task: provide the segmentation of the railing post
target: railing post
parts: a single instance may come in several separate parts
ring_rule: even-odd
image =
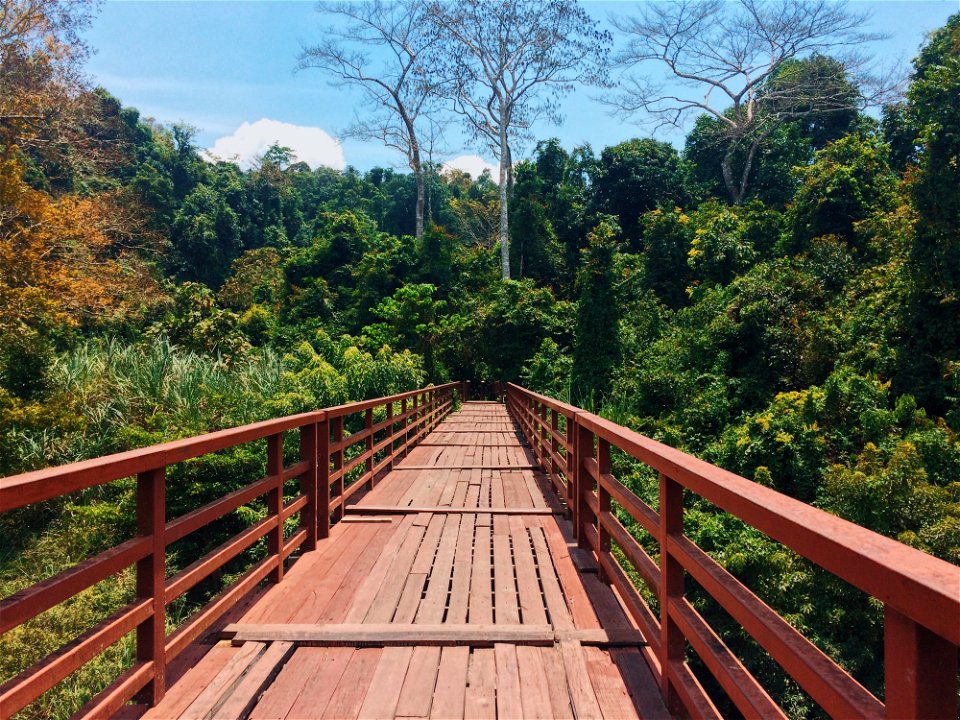
[[[558,438],[559,430],[558,413],[556,409],[551,409],[551,420],[550,424],[551,430],[551,439],[550,446],[552,453],[551,452],[550,470],[552,475],[556,475],[559,482],[560,467],[556,460],[559,454],[559,442]]]
[[[372,489],[374,485],[373,469],[374,467],[374,455],[373,451],[374,445],[374,439],[372,430],[373,422],[373,412],[372,408],[368,408],[365,413],[364,419],[365,421],[364,426],[365,430],[368,434],[365,440],[365,452],[368,456],[365,465],[364,472],[368,477],[367,481]]]
[[[402,457],[406,457],[408,453],[407,445],[409,438],[408,427],[409,429],[409,418],[406,417],[408,406],[408,401],[405,396],[401,401],[402,430],[403,438],[403,446],[401,450]]]
[[[165,533],[166,514],[165,505],[165,467],[141,473],[137,477],[137,514],[138,534],[151,538],[151,553],[136,564],[136,592],[138,600],[153,599],[153,611],[150,617],[138,625],[136,631],[136,653],[138,661],[153,663],[152,680],[143,692],[150,706],[158,704],[164,696],[166,688],[165,627],[165,552],[166,548]]]
[[[389,458],[388,467],[391,471],[394,466],[395,449],[394,444],[394,435],[395,425],[393,421],[394,415],[394,404],[392,400],[386,404],[386,418],[388,421],[387,430],[389,441],[388,446],[389,450],[388,454]]]
[[[301,527],[307,531],[307,535],[304,545],[306,551],[315,550],[317,545],[318,489],[317,422],[300,427],[300,460],[308,463],[308,469],[300,478],[301,494],[307,497],[307,503],[300,513]]]
[[[575,435],[575,414],[565,418],[566,429],[566,441],[567,445],[566,454],[566,467],[565,469],[567,481],[567,511],[569,516],[574,522],[574,528],[576,528],[576,523],[575,519],[576,515],[575,495],[576,481],[576,467],[575,460],[576,456]]]
[[[684,593],[684,570],[678,561],[672,557],[668,550],[669,537],[683,535],[683,487],[660,472],[659,476],[660,492],[660,594],[661,636],[660,679],[661,693],[668,708],[675,715],[681,712],[682,704],[670,678],[672,668],[683,663],[685,659],[685,639],[680,629],[671,617],[670,604],[682,598]]]
[[[282,552],[283,548],[284,532],[282,516],[283,500],[283,432],[268,436],[267,475],[274,481],[273,486],[267,493],[268,514],[276,519],[276,526],[268,533],[268,551],[270,555],[276,555],[278,560],[277,566],[268,576],[271,582],[277,583],[283,579],[284,567]]]
[[[546,414],[547,416],[547,406],[540,402],[538,411],[540,438],[539,442],[540,448],[540,462],[541,468],[545,469],[549,467],[548,461],[547,444],[548,434]]]
[[[885,658],[885,692],[886,714],[888,718],[950,718],[957,716],[957,647],[886,605],[884,630]]]
[[[604,520],[604,513],[611,513],[611,495],[602,481],[603,476],[611,473],[610,444],[605,440],[598,437],[597,442],[597,460],[600,479],[597,484],[598,502],[598,515],[597,519],[598,539],[598,555],[606,554],[611,561],[611,539]],[[606,583],[610,584],[610,577],[601,564],[600,576]]]
[[[317,505],[317,535],[320,540],[329,537],[330,523],[330,431],[329,422],[325,419],[316,424],[317,444],[316,448],[317,476],[317,486],[318,490]]]
[[[578,547],[586,549],[592,549],[586,535],[586,521],[590,513],[590,509],[585,497],[588,488],[592,493],[592,478],[585,466],[586,459],[594,456],[594,437],[591,431],[577,423],[576,430],[575,485],[574,489],[576,509],[574,523]]]
[[[335,512],[335,517],[338,521],[343,515],[344,510],[343,505],[343,500],[345,484],[345,480],[343,470],[345,464],[344,459],[345,454],[342,442],[344,434],[343,421],[342,415],[334,419],[332,425],[332,438],[333,442],[338,448],[333,454],[333,472],[338,475],[336,483],[337,489],[336,496],[340,498],[341,503]]]

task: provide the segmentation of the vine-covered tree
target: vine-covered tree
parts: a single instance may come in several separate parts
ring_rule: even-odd
[[[518,142],[529,139],[531,125],[542,117],[556,122],[560,120],[558,98],[570,92],[578,81],[599,82],[603,79],[605,61],[611,40],[609,33],[598,29],[598,23],[574,0],[553,0],[538,2],[528,0],[459,0],[449,4],[433,3],[432,13],[443,41],[434,46],[437,68],[442,69],[446,80],[445,89],[473,138],[491,150],[499,162],[501,272],[504,279],[510,279],[509,224],[508,202],[512,181],[512,150]]]
[[[614,268],[616,227],[608,221],[602,221],[589,236],[590,244],[583,254],[583,263],[576,282],[579,295],[577,311],[570,393],[571,402],[581,407],[600,407],[609,391],[614,372],[621,362],[621,351],[619,337],[619,304],[616,293]]]
[[[614,24],[626,37],[626,44],[614,60],[624,72],[618,91],[607,100],[616,112],[630,116],[640,114],[652,117],[657,125],[681,125],[689,115],[704,113],[714,119],[722,133],[724,151],[720,162],[725,187],[731,201],[738,204],[745,199],[756,154],[766,139],[784,123],[830,113],[849,113],[852,101],[863,106],[879,102],[887,93],[887,84],[870,75],[870,62],[862,52],[863,45],[882,36],[864,31],[870,13],[852,10],[847,3],[824,0],[740,0],[736,2],[683,0],[677,3],[644,3],[639,15],[616,18]],[[652,65],[672,79],[669,84],[657,83],[637,73]],[[794,62],[828,52],[834,58],[830,61],[805,63]]]

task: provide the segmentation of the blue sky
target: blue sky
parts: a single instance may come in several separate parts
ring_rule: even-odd
[[[86,67],[93,79],[129,105],[163,123],[185,122],[197,128],[197,143],[208,148],[224,137],[218,147],[244,156],[271,137],[293,146],[312,164],[352,165],[360,169],[401,164],[401,157],[381,146],[347,139],[338,145],[332,138],[351,121],[359,97],[350,91],[330,87],[317,69],[294,73],[295,60],[302,43],[317,42],[323,21],[314,2],[281,0],[238,1],[232,0],[110,1],[105,3],[86,36],[96,52]],[[926,33],[942,25],[958,8],[958,0],[890,0],[855,3],[856,7],[873,11],[873,29],[890,34],[890,39],[877,44],[876,51],[885,61],[913,58]],[[584,89],[564,100],[565,121],[561,127],[544,124],[535,129],[537,138],[559,137],[566,148],[589,141],[596,150],[633,137],[649,134],[645,128],[609,116]],[[612,13],[630,12],[633,2],[585,2],[588,11],[602,21]],[[455,137],[446,157],[477,154],[477,148],[460,145]],[[657,137],[676,143],[683,136],[676,133]]]

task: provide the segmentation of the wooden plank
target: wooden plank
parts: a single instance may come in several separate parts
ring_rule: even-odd
[[[547,624],[547,618],[529,535],[523,519],[518,517],[510,517],[510,525],[516,575],[522,622],[536,624]]]
[[[507,718],[523,718],[523,712],[522,697],[518,664],[516,650],[516,646],[511,644],[497,643],[494,647],[496,667],[497,713],[498,717]]]
[[[397,717],[420,718],[426,718],[430,716],[441,658],[441,647],[419,646],[414,648],[404,682],[399,697],[395,712]]]
[[[265,644],[256,642],[244,643],[241,649],[230,660],[186,709],[180,717],[185,719],[198,718],[205,718],[214,713],[225,697],[236,684],[250,665],[252,665],[265,649]]]
[[[539,571],[542,588],[551,623],[555,628],[565,630],[574,628],[574,624],[568,608],[547,545],[541,526],[529,527],[530,534]]]
[[[524,471],[520,474],[522,480],[525,484],[528,492],[530,495],[533,506],[544,509],[549,509],[542,489],[535,477],[534,472]]]
[[[400,526],[394,527],[387,528],[379,527],[375,529],[375,533],[357,560],[347,568],[347,573],[334,594],[330,598],[322,612],[311,621],[321,623],[341,622],[353,604],[360,589],[370,577],[373,569],[383,556],[386,547],[397,545],[395,539]],[[369,600],[373,598],[371,593]]]
[[[231,635],[234,645],[255,642],[289,642],[305,646],[336,646],[369,647],[423,645],[464,645],[489,647],[496,643],[551,645],[558,639],[584,639],[601,643],[608,635],[603,631],[596,631],[590,636],[573,632],[560,634],[548,625],[462,624],[458,625],[445,623],[423,624],[405,624],[395,623],[373,624],[320,624],[230,625],[224,634]]]
[[[589,677],[587,664],[580,644],[573,641],[566,641],[559,644],[560,651],[566,677],[566,681],[575,715],[578,720],[582,718],[602,718],[602,713],[594,689]]]
[[[599,620],[601,627],[608,629],[632,628],[633,625],[610,587],[603,583],[596,574],[581,575],[584,586]]]
[[[394,622],[405,624],[413,622],[422,598],[424,588],[427,581],[428,575],[424,573],[410,573],[402,585],[402,590],[393,618]]]
[[[440,497],[437,504],[442,507],[450,507],[456,490],[456,478],[460,475],[459,471],[456,471],[448,474],[445,480]]]
[[[371,648],[372,649],[359,649],[352,653],[350,660],[339,681],[334,692],[322,713],[321,717],[330,720],[349,720],[357,718],[383,651]],[[317,710],[298,703],[293,708],[289,717],[293,720],[300,718],[313,716]],[[302,715],[294,714],[301,711]]]
[[[462,505],[454,506],[389,506],[357,505],[347,506],[345,512],[347,516],[378,515],[399,515],[425,513],[438,514],[491,514],[516,516],[525,515],[552,515],[556,514],[553,510],[547,507],[532,507],[522,506],[491,508],[470,507]],[[466,483],[457,483],[458,486],[466,487]]]
[[[454,560],[449,602],[444,620],[447,623],[463,623],[467,621],[469,603],[475,527],[475,517],[471,515],[466,515],[461,518],[460,530],[456,540],[456,551]]]
[[[604,717],[630,719],[639,717],[636,709],[619,671],[607,653],[596,647],[584,647],[583,651],[587,666],[590,679],[595,691],[597,699]]]
[[[394,467],[393,471],[433,470],[441,469],[446,470],[471,470],[476,469],[485,470],[505,470],[528,469],[536,469],[540,466],[532,463],[524,463],[520,464],[503,461],[495,461],[482,464],[462,465],[423,465],[405,464]]]
[[[280,673],[251,712],[250,720],[281,720],[288,717],[292,718],[314,716],[322,712],[332,696],[354,652],[348,648],[299,648],[284,666]]]
[[[146,720],[166,720],[180,717],[184,711],[214,679],[235,654],[241,651],[241,648],[236,648],[230,645],[216,645],[191,669],[175,684],[175,692],[168,692],[158,705],[148,710],[142,717]]]
[[[543,519],[541,523],[553,563],[559,579],[572,617],[577,628],[599,628],[600,625],[583,585],[581,576],[572,563],[566,538],[561,534],[559,525],[555,519]]]
[[[505,508],[505,500],[503,482],[503,472],[491,472],[491,508]]]
[[[252,710],[249,717],[253,720],[281,720],[285,718],[301,693],[309,684],[313,684],[320,668],[323,655],[333,650],[325,648],[297,648]]]
[[[494,565],[493,569],[494,581],[494,597],[495,619],[498,624],[520,624],[519,606],[514,575],[514,566],[511,552],[509,528],[507,517],[499,516],[494,519]]]
[[[618,668],[638,713],[643,720],[670,720],[671,716],[666,707],[658,686],[646,661],[638,649],[613,649],[608,653]]]
[[[352,515],[348,514],[339,521],[343,523],[379,523],[388,524],[393,522],[394,518],[386,516],[372,516]]]
[[[523,718],[545,719],[553,717],[550,696],[550,691],[541,657],[541,648],[526,646],[516,647],[516,656],[518,665],[520,686],[522,691]]]
[[[488,525],[475,527],[475,543],[472,561],[470,594],[469,599],[469,623],[493,624],[493,608],[491,562],[492,542],[491,527]]]
[[[558,645],[548,648],[539,648],[544,669],[549,688],[549,694],[551,705],[551,717],[561,720],[573,720],[574,717],[571,704],[562,657]]]
[[[358,715],[361,720],[377,720],[394,717],[399,698],[413,652],[413,647],[389,647],[384,649],[371,681]]]
[[[425,595],[419,605],[415,618],[416,623],[438,623],[442,621],[448,597],[461,520],[460,515],[448,515],[446,519],[428,581]]]
[[[382,550],[374,566],[366,576],[353,598],[348,609],[340,620],[349,623],[359,622],[363,620],[388,577],[390,570],[406,543],[415,518],[407,515],[400,523],[396,531]]]
[[[405,583],[400,580],[406,577],[418,551],[426,528],[416,524],[416,519],[409,529],[401,547],[374,599],[371,604],[366,616],[366,622],[376,623],[389,622],[393,617]],[[348,613],[348,618],[352,621],[357,621],[361,618]]]
[[[294,649],[293,644],[288,642],[273,642],[248,670],[213,715],[214,720],[230,720],[246,717],[264,691],[280,671]]]
[[[343,584],[357,579],[355,571],[362,562],[363,557],[378,552],[388,540],[390,531],[376,526],[367,525],[358,527],[346,548],[334,564],[305,583],[308,591],[304,597],[295,603],[290,600],[293,607],[285,609],[285,613],[275,612],[271,619],[280,620],[286,618],[288,622],[316,622],[322,615]]]
[[[468,669],[471,655],[469,647],[442,647],[441,656],[431,710],[430,717],[436,720],[459,720],[465,717],[465,706],[466,690],[468,679]]]
[[[330,536],[320,543],[317,550],[306,555],[294,564],[287,575],[288,582],[273,585],[261,599],[244,615],[244,621],[261,622],[266,620],[287,619],[294,608],[298,607],[302,599],[309,592],[311,584],[308,578],[321,576],[332,566],[348,546],[349,538],[361,530],[359,526],[344,526],[336,525],[331,529]]]

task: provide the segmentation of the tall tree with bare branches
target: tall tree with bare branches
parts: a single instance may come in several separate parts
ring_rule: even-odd
[[[433,47],[431,66],[445,77],[445,89],[473,138],[489,149],[499,161],[500,203],[500,242],[502,278],[510,278],[508,199],[512,178],[511,170],[513,145],[529,138],[532,124],[542,118],[560,122],[558,99],[571,91],[578,82],[603,82],[606,56],[612,39],[578,3],[572,0],[457,0],[449,3],[434,2],[432,10],[442,41]]]
[[[863,107],[889,99],[891,86],[873,74],[871,58],[863,52],[864,45],[883,36],[865,31],[870,13],[852,9],[847,2],[832,0],[748,0],[684,0],[643,4],[637,15],[617,18],[613,22],[627,42],[614,58],[622,73],[617,91],[606,100],[618,114],[641,115],[659,125],[681,125],[691,115],[708,114],[720,128],[725,148],[721,164],[724,183],[732,203],[744,201],[755,156],[765,140],[784,123],[817,114],[848,111],[852,105]],[[795,62],[827,54],[839,63],[842,72],[810,72],[819,65]],[[668,79],[658,83],[647,73],[655,69]],[[859,96],[851,98],[850,87],[858,88]],[[742,158],[739,168],[735,168],[735,158]]]
[[[319,11],[338,18],[340,22],[324,29],[322,43],[303,47],[298,59],[298,69],[317,68],[327,73],[334,85],[360,87],[366,100],[364,111],[344,133],[363,140],[378,140],[403,154],[415,177],[417,191],[415,233],[419,240],[423,235],[425,209],[425,187],[420,126],[426,119],[436,124],[436,116],[428,112],[430,101],[436,97],[434,81],[422,66],[423,55],[437,39],[428,18],[426,0],[401,0],[394,2],[373,1],[365,2],[320,3]]]

